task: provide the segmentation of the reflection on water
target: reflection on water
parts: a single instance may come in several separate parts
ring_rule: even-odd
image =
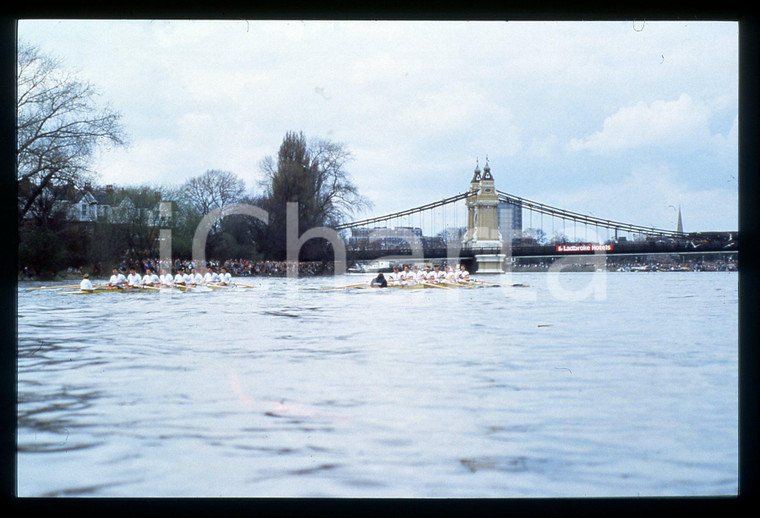
[[[735,494],[738,486],[737,276],[727,273],[619,274],[607,274],[605,296],[573,301],[554,297],[544,274],[518,274],[491,279],[528,284],[523,288],[455,290],[321,290],[322,286],[354,283],[356,278],[256,279],[256,289],[202,293],[140,293],[76,296],[45,290],[28,292],[20,285],[18,300],[18,488],[21,496],[491,496],[514,497]],[[583,289],[590,274],[567,274],[562,283]]]

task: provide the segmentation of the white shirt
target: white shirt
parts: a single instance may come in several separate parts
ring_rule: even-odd
[[[203,276],[199,273],[194,273],[196,274],[191,274],[192,283],[199,284],[201,284],[203,281]]]
[[[128,284],[132,286],[136,286],[141,284],[142,280],[142,279],[141,275],[137,273],[133,274],[130,273],[127,277]]]
[[[159,278],[156,274],[152,273],[150,274],[146,274],[143,278],[142,280],[144,284],[151,284],[160,282]]]
[[[109,283],[112,284],[126,283],[127,281],[123,274],[119,273],[118,274],[112,275],[110,279]]]
[[[390,273],[388,278],[389,278],[390,281],[397,281],[401,279],[401,272],[397,272],[395,271],[391,273]]]
[[[173,283],[173,278],[172,274],[168,273],[164,274],[162,274],[160,278],[161,283],[166,284],[164,285],[169,285]]]
[[[174,277],[174,283],[184,283],[185,281],[184,275],[179,273],[177,273]]]
[[[414,278],[414,274],[410,271],[406,270],[402,272],[401,273],[401,279],[405,280],[409,280]]]
[[[228,271],[227,273],[221,273],[219,276],[220,281],[226,283],[230,283],[231,281],[231,275]]]
[[[458,278],[465,280],[468,280],[470,275],[468,271],[466,270],[460,270],[462,271],[458,272]]]
[[[192,284],[194,281],[194,277],[193,275],[189,273],[185,273],[183,276],[184,281],[188,284]]]
[[[87,290],[92,290],[94,289],[92,284],[90,280],[88,279],[83,279],[80,284],[80,290],[84,291]]]
[[[436,273],[432,270],[426,274],[426,279],[429,280],[435,280],[437,277]]]
[[[203,279],[203,282],[207,283],[211,282],[214,283],[219,282],[219,278],[218,274],[215,273],[217,272],[207,272]]]

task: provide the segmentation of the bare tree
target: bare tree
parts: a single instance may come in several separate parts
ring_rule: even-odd
[[[344,166],[354,158],[343,144],[337,143],[324,139],[313,139],[310,144],[312,163],[315,170],[315,192],[317,196],[316,210],[327,225],[336,225],[343,222],[348,218],[371,207],[372,203],[358,192],[357,188],[350,178]]]
[[[182,188],[182,193],[186,201],[201,215],[207,214],[213,210],[239,202],[245,192],[245,182],[230,171],[209,170],[202,175],[192,178],[186,182]]]
[[[192,238],[193,234],[188,232],[187,225],[194,225],[193,230],[202,217],[214,210],[240,202],[245,194],[245,182],[232,172],[219,170],[208,170],[204,174],[190,179],[180,187],[178,199],[182,200],[180,204],[185,213],[184,222],[185,238],[179,239],[188,243]],[[224,228],[225,220],[214,222],[208,234],[207,247],[212,250],[220,244],[220,235]]]
[[[17,64],[17,180],[19,187],[19,222],[46,188],[69,183],[81,184],[95,174],[88,167],[94,153],[101,146],[111,144],[120,146],[126,144],[126,137],[120,122],[121,115],[107,106],[100,106],[96,101],[97,93],[92,85],[80,81],[62,68],[59,62],[41,53],[38,48],[25,44],[19,44]]]

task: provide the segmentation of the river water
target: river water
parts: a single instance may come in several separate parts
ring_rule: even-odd
[[[726,272],[616,273],[527,273],[482,277],[508,286],[476,289],[362,290],[321,289],[360,282],[363,277],[240,278],[256,288],[198,293],[148,293],[72,295],[50,290],[25,291],[35,283],[18,286],[18,425],[17,484],[19,496],[133,496],[524,497],[734,495],[738,490],[738,275]]]

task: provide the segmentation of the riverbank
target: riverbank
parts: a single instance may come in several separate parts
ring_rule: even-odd
[[[570,272],[593,272],[597,271],[618,272],[686,272],[717,271],[734,272],[738,271],[738,265],[734,263],[712,262],[690,264],[644,263],[609,264],[605,265],[581,264],[563,265],[561,270],[557,266],[553,271]],[[510,271],[517,272],[547,272],[553,268],[551,264],[539,263],[541,264],[513,265]]]
[[[738,264],[733,261],[706,261],[702,262],[643,262],[613,263],[602,265],[591,263],[582,263],[564,264],[560,270],[556,267],[553,271],[560,271],[566,273],[603,271],[618,272],[667,272],[738,271]],[[228,261],[223,264],[234,277],[288,277],[288,264],[284,262],[265,261],[253,262],[239,261]],[[95,278],[106,278],[111,274],[96,273],[88,269],[71,268],[60,272],[44,274],[33,274],[27,271],[18,271],[18,281],[80,281],[84,272]],[[309,262],[301,262],[298,266],[298,277],[334,276],[334,267],[333,263]],[[516,272],[546,272],[552,270],[552,264],[548,262],[510,265],[507,269]],[[177,265],[190,269],[193,265],[182,262]],[[135,265],[139,274],[145,273],[141,265]],[[157,271],[156,265],[151,263],[144,266]],[[220,265],[212,264],[218,271]],[[126,274],[126,269],[122,267],[122,271]]]

